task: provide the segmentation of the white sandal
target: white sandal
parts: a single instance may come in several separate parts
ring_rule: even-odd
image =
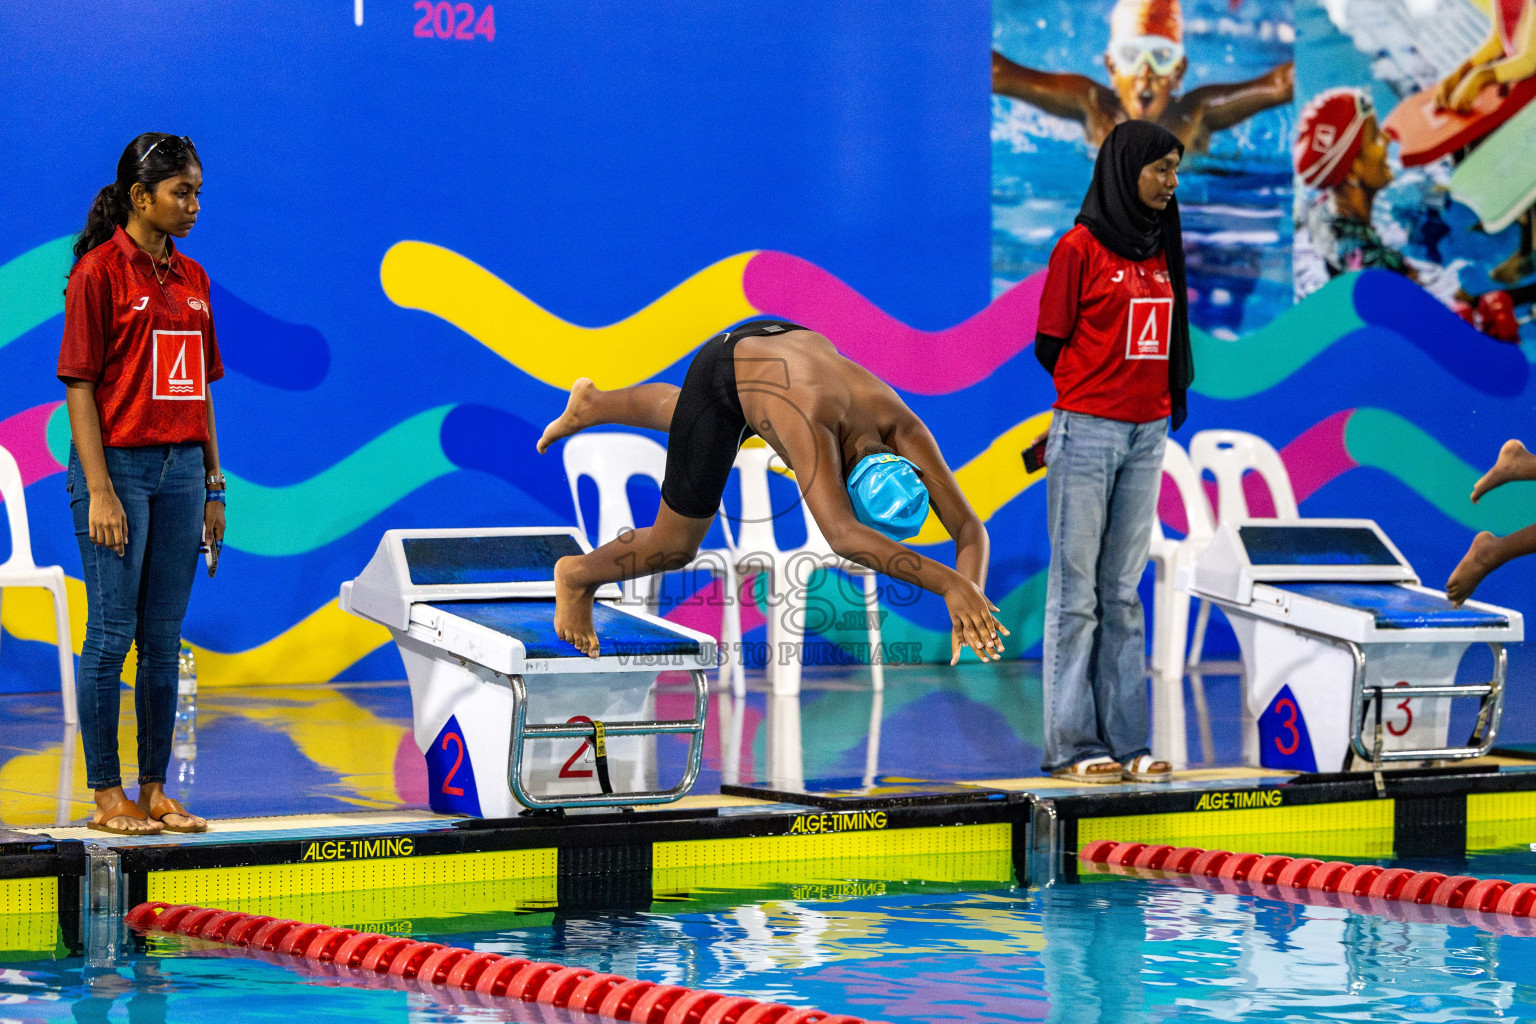
[[[1122,782],[1122,769],[1118,762],[1106,756],[1101,756],[1082,760],[1064,766],[1051,772],[1051,777],[1089,784],[1108,784]]]
[[[1129,781],[1147,783],[1170,782],[1172,775],[1172,769],[1169,763],[1157,760],[1147,753],[1133,758],[1122,766],[1124,778]]]

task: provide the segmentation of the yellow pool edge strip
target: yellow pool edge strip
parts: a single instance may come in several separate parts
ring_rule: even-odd
[[[416,856],[408,854],[364,860],[317,860],[308,862],[232,867],[151,871],[146,874],[148,900],[216,906],[235,901],[270,900],[470,883],[485,884],[526,879],[541,883],[539,894],[554,899],[558,859],[557,848],[543,848]],[[382,837],[357,837],[363,841]],[[323,846],[324,840],[310,845]]]
[[[52,956],[59,943],[59,879],[53,876],[0,879],[0,953],[35,952]]]
[[[1205,811],[1175,812],[1080,819],[1077,824],[1077,850],[1096,840],[1226,848],[1240,839],[1273,847],[1257,850],[1237,850],[1233,852],[1273,852],[1363,856],[1390,855],[1394,847],[1395,803],[1391,799]]]

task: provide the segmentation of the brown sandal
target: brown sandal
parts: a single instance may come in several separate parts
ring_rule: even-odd
[[[135,803],[124,798],[107,809],[100,820],[93,819],[87,822],[87,829],[118,835],[138,836],[157,835],[164,828],[163,823],[158,823],[145,816],[143,810]],[[147,823],[151,825],[160,824],[161,828],[132,829],[113,826],[110,822],[118,818],[126,818]]]
[[[166,796],[147,810],[140,804],[138,808],[145,811],[147,820],[160,824],[163,830],[167,832],[190,834],[191,833],[202,833],[208,831],[206,823],[198,826],[176,826],[164,821],[164,816],[168,814],[177,814],[190,818],[194,816],[176,799]]]
[[[1109,784],[1121,782],[1123,777],[1122,767],[1119,763],[1105,756],[1084,759],[1067,765],[1050,772],[1053,778],[1064,779],[1086,784]]]

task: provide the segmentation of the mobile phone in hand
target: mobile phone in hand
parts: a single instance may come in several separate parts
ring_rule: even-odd
[[[214,577],[217,569],[222,543],[221,541],[209,541],[205,539],[199,550],[205,555],[205,561],[209,578]]]
[[[1035,473],[1045,468],[1046,439],[1042,438],[1034,445],[1024,450],[1023,455],[1023,463],[1028,473]]]

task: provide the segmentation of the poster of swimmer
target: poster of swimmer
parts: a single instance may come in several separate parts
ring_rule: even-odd
[[[1179,193],[1188,262],[1192,323],[1219,337],[1235,337],[1263,325],[1291,304],[1292,179],[1294,3],[1283,0],[993,0],[992,131],[993,290],[996,294],[1043,270],[1055,241],[1071,227],[1090,179],[1098,144],[1117,121],[1138,118],[1160,122],[1185,142],[1187,149]]]
[[[1293,159],[1296,185],[1294,267],[1297,297],[1309,295],[1343,273],[1376,268],[1414,280],[1489,337],[1536,351],[1536,329],[1529,323],[1536,285],[1532,254],[1531,207],[1536,198],[1536,86],[1536,0],[1300,0],[1297,4],[1297,112]]]

